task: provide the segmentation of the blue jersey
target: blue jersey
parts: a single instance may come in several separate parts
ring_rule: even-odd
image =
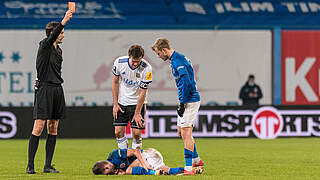
[[[175,79],[176,85],[178,89],[178,96],[181,104],[182,103],[189,103],[196,102],[200,101],[200,96],[196,86],[196,82],[195,81],[193,68],[191,63],[189,59],[188,59],[183,55],[175,51],[174,52],[170,59],[171,59],[171,63],[172,73]]]
[[[131,164],[137,159],[136,156],[127,157],[127,149],[117,149],[113,151],[109,154],[107,161],[111,162],[115,167],[115,169],[119,169],[126,170],[130,165]]]

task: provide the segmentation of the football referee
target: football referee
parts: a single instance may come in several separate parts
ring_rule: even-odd
[[[61,44],[64,37],[64,27],[71,18],[72,16],[72,12],[68,10],[65,14],[65,16],[61,22],[51,22],[46,25],[45,33],[47,37],[40,41],[36,61],[37,79],[35,85],[35,98],[33,114],[34,124],[31,137],[29,141],[28,158],[28,165],[26,171],[27,174],[35,174],[34,165],[34,160],[37,150],[39,142],[39,138],[43,130],[47,121],[47,131],[48,133],[46,143],[46,159],[43,173],[60,173],[51,164],[55,148],[57,132],[59,120],[65,118],[65,101],[63,89],[61,85],[64,82],[61,76],[62,60],[63,62],[62,51],[58,44]]]

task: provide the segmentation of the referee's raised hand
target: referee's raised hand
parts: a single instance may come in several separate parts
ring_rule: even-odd
[[[61,23],[64,27],[68,21],[72,18],[72,14],[73,14],[69,9],[65,14],[65,15],[62,21],[61,22]]]

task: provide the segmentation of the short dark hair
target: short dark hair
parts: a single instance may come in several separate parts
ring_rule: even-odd
[[[45,33],[46,31],[46,36],[49,37],[51,33],[59,24],[58,22],[49,22],[46,26]]]
[[[98,175],[103,174],[104,168],[108,163],[109,162],[105,161],[101,160],[102,161],[99,161],[93,166],[92,171],[95,175]]]
[[[128,55],[134,59],[137,59],[141,57],[143,58],[144,56],[144,49],[139,45],[134,45],[130,46],[130,47],[128,51]]]
[[[248,79],[255,79],[255,76],[252,74],[251,73],[248,77]]]

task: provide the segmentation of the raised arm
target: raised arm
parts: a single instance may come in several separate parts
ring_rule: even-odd
[[[61,23],[64,27],[68,21],[72,18],[72,13],[69,9],[65,14],[65,16],[61,22]]]
[[[68,10],[65,14],[64,18],[63,19],[60,23],[52,32],[49,36],[46,42],[46,46],[52,46],[53,44],[57,39],[67,22],[71,19],[72,15],[72,12]]]

